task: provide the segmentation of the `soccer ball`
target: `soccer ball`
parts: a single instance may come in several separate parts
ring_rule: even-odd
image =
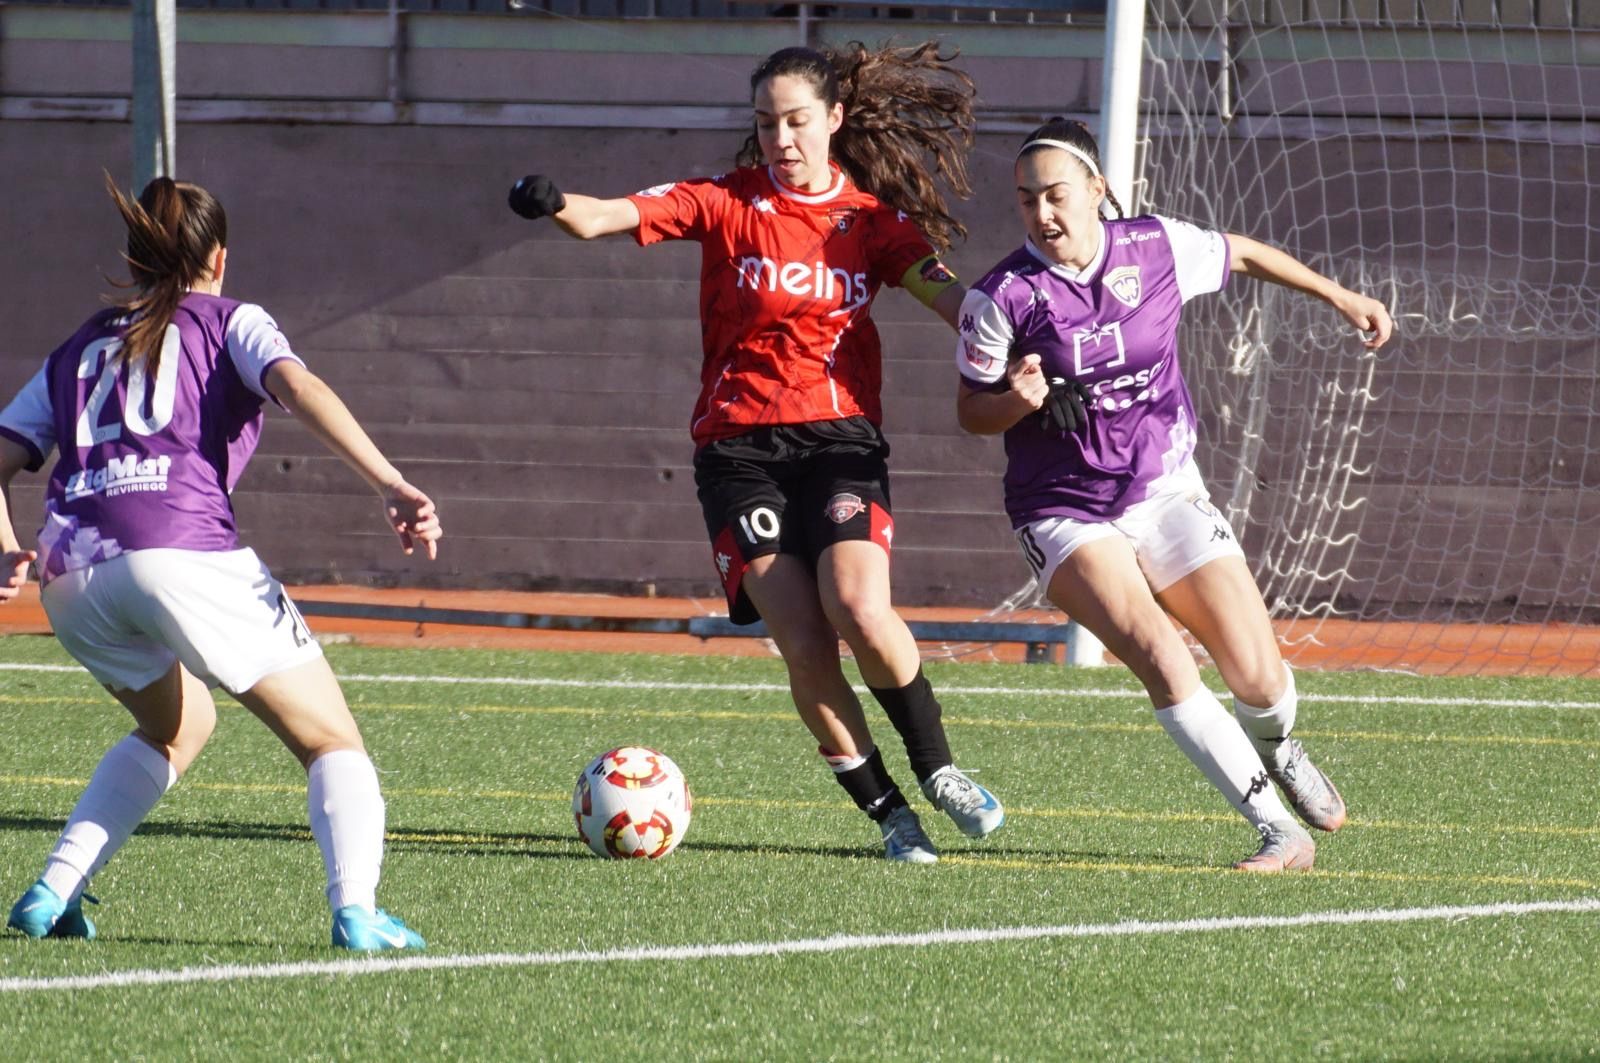
[[[670,758],[654,750],[634,745],[613,749],[595,758],[579,775],[573,795],[573,810],[579,837],[599,856],[611,858],[637,858],[658,859],[669,854],[681,841],[691,820],[692,798],[683,773]]]

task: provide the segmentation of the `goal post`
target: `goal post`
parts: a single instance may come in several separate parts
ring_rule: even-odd
[[[175,0],[132,0],[132,80],[130,98],[133,191],[136,195],[155,177],[176,175],[175,81],[176,23]]]

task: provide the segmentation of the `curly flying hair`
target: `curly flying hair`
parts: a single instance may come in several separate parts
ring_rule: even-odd
[[[966,158],[973,142],[975,89],[971,77],[951,65],[958,52],[942,53],[937,41],[909,46],[884,45],[874,50],[859,42],[820,51],[801,47],[784,48],[770,56],[750,75],[752,92],[773,76],[792,76],[805,79],[828,108],[842,102],[845,121],[830,141],[830,155],[859,187],[911,218],[936,247],[948,250],[953,236],[966,237],[966,228],[950,214],[940,182],[959,199],[972,195]],[[737,155],[738,166],[757,166],[763,159],[757,136],[752,131]]]

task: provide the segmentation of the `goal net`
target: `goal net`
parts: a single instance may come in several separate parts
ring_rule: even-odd
[[[1398,323],[1395,339],[1373,355],[1325,302],[1235,275],[1223,293],[1187,305],[1180,350],[1203,425],[1199,464],[1239,534],[1292,662],[1314,666],[1367,666],[1437,672],[1597,670],[1599,661],[1600,543],[1600,129],[1583,119],[1600,109],[1600,30],[1582,28],[1577,4],[1406,0],[1153,1],[1145,38],[1137,186],[1140,207],[1277,245],[1343,284],[1385,300]],[[1031,587],[1006,604],[1011,608],[1039,602]]]

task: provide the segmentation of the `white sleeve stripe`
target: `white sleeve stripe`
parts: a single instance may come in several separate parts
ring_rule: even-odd
[[[1174,261],[1176,278],[1182,300],[1186,302],[1197,296],[1219,291],[1226,283],[1230,266],[1229,249],[1225,235],[1217,231],[1204,229],[1188,223],[1157,216],[1157,220],[1165,231]]]
[[[1014,327],[1006,312],[986,293],[976,287],[968,290],[961,307],[959,318],[960,329],[955,351],[958,369],[964,379],[982,385],[993,383],[1004,376],[1014,336]]]
[[[46,359],[45,363],[0,413],[0,427],[4,428],[7,436],[24,445],[41,464],[56,444],[53,406],[49,389],[48,374],[50,360]]]
[[[265,386],[265,374],[274,362],[288,359],[303,363],[290,347],[288,342],[269,315],[258,305],[245,303],[238,306],[230,317],[227,330],[227,347],[229,356],[242,382],[253,392],[265,399],[276,401]]]

